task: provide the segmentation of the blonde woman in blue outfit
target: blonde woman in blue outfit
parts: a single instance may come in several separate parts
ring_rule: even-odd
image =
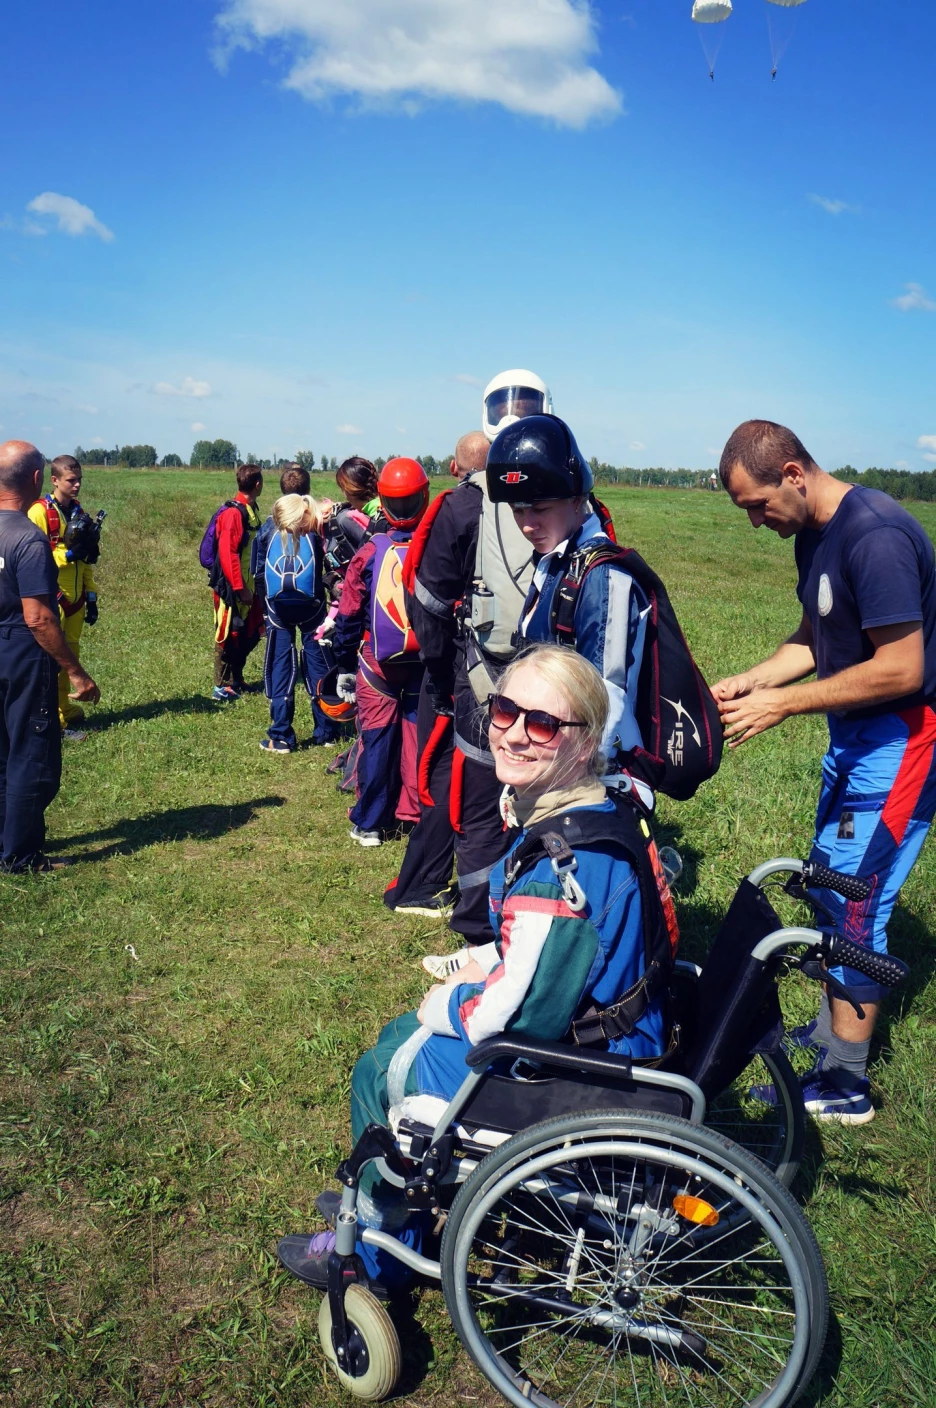
[[[388,1123],[387,1071],[394,1055],[422,1026],[428,1033],[413,1057],[405,1082],[405,1094],[426,1093],[450,1100],[466,1076],[465,1053],[484,1039],[505,1031],[543,1040],[560,1040],[584,1011],[602,1010],[636,988],[639,996],[627,1011],[628,1034],[619,1033],[604,1048],[642,1058],[658,1057],[665,1048],[662,994],[642,987],[645,955],[642,887],[625,850],[613,840],[615,808],[600,780],[603,761],[600,745],[608,714],[608,694],[599,672],[578,654],[553,646],[540,646],[510,665],[489,703],[490,737],[498,779],[504,784],[505,822],[517,830],[517,841],[491,877],[492,942],[473,948],[472,959],[445,983],[431,986],[417,1010],[394,1020],[381,1032],[377,1045],[357,1062],[351,1082],[351,1124],[355,1141],[370,1122]],[[598,812],[606,839],[576,847],[574,883],[555,873],[544,852],[531,863],[514,866],[534,828],[553,817],[578,819]],[[408,1217],[397,1192],[376,1178],[372,1166],[362,1177],[358,1206],[361,1222],[393,1232],[409,1246],[419,1247],[424,1230],[420,1219]],[[306,1283],[324,1288],[334,1234],[326,1232],[284,1238],[277,1251],[284,1265]],[[357,1248],[376,1292],[387,1293],[409,1276],[404,1266],[361,1242]],[[329,1222],[335,1218],[339,1195],[325,1192],[316,1204]]]

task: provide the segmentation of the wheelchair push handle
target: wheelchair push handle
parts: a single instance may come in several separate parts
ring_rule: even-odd
[[[808,861],[803,864],[802,877],[804,882],[818,888],[830,889],[850,901],[861,903],[871,895],[873,886],[870,881],[861,877],[843,874],[816,862]]]
[[[908,966],[893,956],[875,951],[856,944],[837,934],[825,935],[823,946],[823,954],[827,963],[833,966],[843,965],[861,972],[873,982],[885,987],[894,987],[903,981],[909,973]]]

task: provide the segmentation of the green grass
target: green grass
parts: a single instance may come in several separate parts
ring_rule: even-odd
[[[313,1200],[347,1146],[349,1068],[389,1016],[414,1003],[423,988],[416,958],[439,943],[436,924],[393,918],[380,899],[403,854],[399,844],[364,854],[347,839],[346,801],[336,794],[318,749],[279,759],[259,753],[267,705],[253,694],[226,711],[211,705],[211,614],[195,552],[205,520],[230,487],[217,473],[89,472],[83,499],[106,509],[100,624],[86,635],[84,656],[104,695],[88,743],[68,749],[62,790],[48,817],[55,848],[80,860],[65,874],[0,881],[2,1060],[0,1067],[0,1402],[16,1405],[202,1405],[295,1408],[348,1402],[324,1367],[313,1328],[319,1298],[278,1272],[272,1254],[278,1234],[310,1225]],[[835,1318],[824,1368],[810,1401],[840,1408],[927,1408],[936,1378],[936,1207],[932,1121],[936,1093],[935,850],[930,843],[906,887],[892,926],[893,949],[913,965],[911,984],[887,1011],[872,1072],[878,1119],[862,1131],[814,1130],[799,1187],[829,1270]],[[760,659],[797,621],[791,546],[752,530],[723,495],[676,491],[607,490],[621,538],[636,545],[666,579],[701,665],[711,679]],[[687,861],[679,899],[686,953],[699,953],[742,874],[761,858],[807,850],[825,726],[817,719],[795,721],[741,749],[692,803],[662,807],[663,828]],[[499,1403],[459,1349],[437,1291],[424,1291],[401,1311],[405,1361],[402,1404]],[[802,1016],[816,995],[795,977],[783,989],[788,1013]],[[918,505],[920,520],[936,536],[936,508]],[[299,736],[309,733],[307,705],[298,703]]]

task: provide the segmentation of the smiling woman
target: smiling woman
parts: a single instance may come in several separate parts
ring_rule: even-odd
[[[383,1029],[376,1047],[358,1060],[351,1082],[351,1132],[357,1141],[371,1122],[388,1125],[390,1106],[404,1096],[428,1093],[449,1101],[464,1080],[466,1053],[486,1039],[506,1031],[540,1040],[557,1040],[572,1032],[580,1043],[642,1058],[657,1058],[664,1049],[663,982],[656,982],[669,969],[666,953],[646,960],[644,903],[660,908],[647,841],[638,837],[635,818],[609,798],[598,777],[601,739],[609,708],[605,686],[597,670],[572,651],[545,645],[529,652],[506,671],[491,704],[491,743],[499,779],[505,782],[504,809],[508,825],[518,829],[518,839],[490,876],[492,941],[464,953],[448,980],[429,989],[417,1011],[398,1018]],[[370,1167],[363,1175],[357,1208],[360,1223],[390,1231],[408,1246],[419,1249],[427,1229],[419,1217],[408,1216],[403,1197]],[[282,1263],[303,1281],[324,1287],[335,1233],[287,1236],[277,1248]],[[357,1248],[371,1281],[380,1292],[401,1281],[402,1264],[385,1251],[360,1241]],[[561,832],[566,837],[564,866],[548,844]],[[318,1204],[327,1216],[336,1195],[325,1194]],[[646,933],[668,930],[648,914]]]

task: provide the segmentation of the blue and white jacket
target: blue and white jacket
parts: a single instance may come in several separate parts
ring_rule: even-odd
[[[616,566],[603,562],[587,573],[576,601],[574,622],[577,652],[595,666],[604,679],[609,698],[609,717],[602,743],[603,750],[610,763],[619,748],[625,751],[644,746],[636,718],[637,689],[650,604],[643,591],[628,573]],[[519,622],[519,633],[529,643],[556,641],[550,629],[554,596],[565,574],[573,552],[593,542],[610,542],[596,515],[592,514],[574,535],[537,561],[534,578]]]

